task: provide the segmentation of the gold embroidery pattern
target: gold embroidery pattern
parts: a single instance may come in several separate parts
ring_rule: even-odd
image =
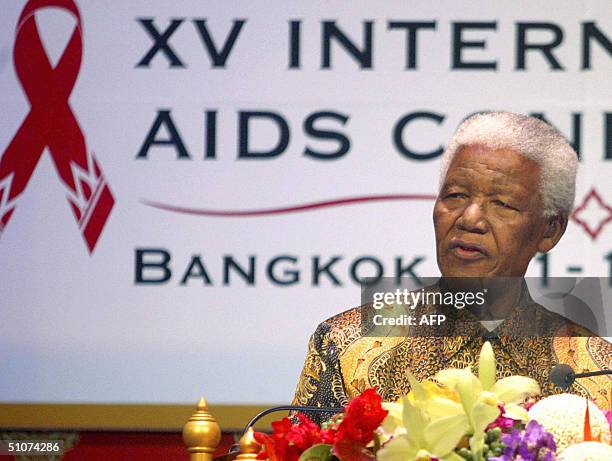
[[[308,351],[304,366],[300,377],[293,403],[295,405],[307,405],[309,400],[312,398],[318,386],[319,386],[321,374],[325,366],[320,356],[317,352],[315,346],[315,338],[313,334],[310,339],[308,345]]]
[[[367,337],[362,330],[361,318],[372,316],[372,306],[364,305],[337,315],[321,324],[311,339],[306,364],[299,382],[294,403],[302,405],[333,406],[344,405],[353,397],[366,388],[376,386],[385,401],[395,401],[410,390],[405,370],[409,370],[420,380],[432,378],[438,370],[450,367],[461,368],[470,367],[476,372],[479,351],[484,341],[481,326],[470,320],[465,310],[451,313],[456,321],[465,328],[462,336],[438,337]],[[528,317],[518,314],[505,321],[496,331],[500,337],[492,342],[498,365],[498,378],[517,374],[532,377],[541,384],[543,396],[565,391],[556,387],[549,381],[549,372],[556,363],[567,363],[577,371],[609,368],[612,357],[612,345],[603,339],[596,337],[566,337],[568,325],[563,318],[534,303],[527,295],[517,309],[527,307],[533,310]],[[609,408],[611,380],[608,375],[575,381],[570,392],[590,397],[603,408]],[[526,322],[538,324],[539,331],[548,333],[538,337],[522,337]],[[570,324],[571,331],[583,335],[591,333],[574,324]]]

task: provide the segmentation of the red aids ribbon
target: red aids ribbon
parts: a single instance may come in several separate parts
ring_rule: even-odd
[[[29,0],[22,12],[17,26],[14,48],[14,63],[16,72],[31,106],[30,111],[0,159],[0,234],[4,231],[15,208],[17,199],[23,192],[45,148],[49,149],[57,172],[68,193],[67,197],[90,253],[94,250],[105,223],[114,205],[114,199],[94,155],[87,152],[83,134],[69,104],[68,99],[77,79],[82,57],[82,39],[80,14],[73,0]],[[35,20],[36,11],[46,7],[56,7],[67,11],[75,17],[77,24],[55,68],[51,67],[48,57],[43,46]]]

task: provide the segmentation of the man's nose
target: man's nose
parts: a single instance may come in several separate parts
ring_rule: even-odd
[[[470,202],[464,209],[456,224],[460,230],[482,234],[487,233],[488,227],[484,210],[481,204],[476,202]]]

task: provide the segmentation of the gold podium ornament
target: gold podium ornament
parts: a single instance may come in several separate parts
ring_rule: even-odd
[[[241,461],[256,460],[257,455],[260,451],[261,447],[255,440],[252,428],[249,428],[247,432],[242,436],[239,442],[240,450],[240,454],[234,459],[237,461]]]
[[[215,453],[221,442],[221,428],[209,411],[206,400],[202,397],[197,406],[197,410],[189,419],[183,428],[183,440],[190,454],[190,461],[212,461]]]

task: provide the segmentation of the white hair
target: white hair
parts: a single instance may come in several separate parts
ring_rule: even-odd
[[[443,154],[440,175],[440,190],[443,184],[450,165],[458,150],[463,146],[479,144],[493,150],[502,149],[511,149],[536,162],[541,168],[540,189],[544,217],[551,217],[563,212],[570,213],[573,207],[578,160],[577,154],[564,137],[554,128],[545,122],[533,117],[507,112],[488,112],[474,115],[465,120],[456,130]]]

